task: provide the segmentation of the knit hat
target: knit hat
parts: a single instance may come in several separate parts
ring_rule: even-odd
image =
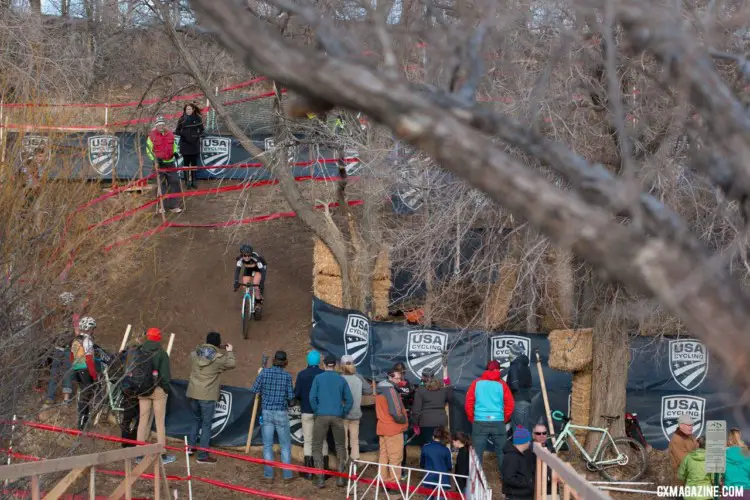
[[[155,127],[164,126],[166,125],[166,122],[163,116],[162,115],[158,115],[155,120]]]
[[[514,432],[513,437],[513,445],[521,445],[529,443],[531,440],[531,435],[529,431],[522,426],[518,426]]]
[[[308,366],[318,366],[320,363],[321,356],[319,352],[316,350],[311,350],[307,355],[307,362]]]
[[[209,334],[208,332],[206,339],[206,343],[212,345],[218,348],[221,344],[221,338],[220,333],[216,332],[210,332]]]
[[[150,340],[158,342],[162,340],[161,334],[161,330],[158,328],[149,328],[146,333],[146,336],[148,340]]]
[[[324,361],[324,365],[329,367],[331,366],[335,366],[337,362],[337,360],[336,356],[330,354],[325,356]]]
[[[492,371],[499,371],[501,368],[499,361],[493,360],[487,364],[486,369]]]

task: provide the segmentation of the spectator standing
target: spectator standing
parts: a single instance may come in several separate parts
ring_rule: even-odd
[[[678,468],[678,476],[684,483],[686,487],[701,488],[708,488],[712,487],[712,475],[706,472],[705,449],[705,438],[701,437],[696,440],[698,448],[688,453]],[[685,497],[685,500],[712,500],[714,495],[695,496]]]
[[[668,447],[670,458],[674,473],[677,477],[678,470],[685,457],[691,452],[697,449],[698,445],[697,441],[693,435],[693,420],[688,414],[683,414],[678,417],[678,427],[671,437]]]
[[[372,390],[370,386],[360,374],[356,373],[356,368],[352,355],[344,355],[341,359],[341,366],[342,376],[349,386],[353,401],[352,408],[344,419],[345,447],[348,452],[349,459],[356,460],[360,459],[359,433],[360,421],[362,417],[361,401],[363,395],[372,395]]]
[[[506,496],[506,500],[533,500],[534,494],[536,459],[530,448],[531,436],[528,430],[522,427],[516,427],[513,436],[513,441],[505,446],[503,463],[501,471],[503,484],[503,492]]]
[[[750,452],[742,439],[741,432],[738,428],[731,428],[729,434],[726,453],[726,471],[724,477],[724,486],[743,487],[743,498],[750,498]]]
[[[511,391],[515,403],[513,413],[511,418],[513,430],[519,426],[529,429],[531,425],[529,421],[531,402],[531,395],[532,379],[528,356],[526,356],[523,346],[519,344],[514,344],[510,347],[511,361],[506,382]]]
[[[375,401],[377,420],[376,432],[379,439],[379,463],[388,466],[388,472],[382,476],[386,481],[390,476],[397,482],[400,476],[399,466],[403,466],[404,440],[404,433],[408,427],[408,416],[402,400],[395,387],[400,381],[401,373],[394,368],[388,374],[388,378],[377,384]]]
[[[158,174],[161,187],[162,195],[170,193],[181,193],[181,188],[179,174],[177,171],[159,172],[159,169],[175,168],[175,159],[178,154],[178,147],[176,143],[174,134],[166,128],[166,121],[162,116],[158,116],[155,121],[155,126],[148,134],[146,151],[148,156],[154,164],[154,168]],[[163,208],[177,214],[183,210],[179,207],[180,201],[176,198],[167,198],[163,200]]]
[[[319,367],[321,359],[320,353],[314,349],[307,354],[307,367],[297,374],[294,390],[294,397],[300,401],[302,429],[303,435],[304,465],[307,467],[314,467],[312,448],[313,440],[314,418],[314,412],[310,402],[310,393],[315,377],[324,371]],[[327,439],[322,443],[323,468],[327,470],[329,466],[328,449]],[[313,475],[308,473],[304,473],[302,478],[309,479],[313,479]]]
[[[125,389],[121,382],[122,396],[122,404],[123,410],[120,424],[121,438],[134,441],[137,440],[137,433],[139,422],[139,403],[137,395]],[[126,348],[117,355],[109,368],[110,379],[118,380],[122,380],[126,372],[128,360],[139,347],[138,345]],[[135,446],[133,443],[122,442],[120,447],[124,448]]]
[[[84,430],[89,420],[91,403],[94,397],[96,388],[95,383],[97,379],[97,371],[94,356],[94,346],[93,335],[97,324],[93,317],[82,317],[79,323],[79,333],[72,342],[70,349],[70,360],[72,367],[73,375],[79,386],[80,391],[77,412],[77,422],[79,430]]]
[[[353,405],[353,397],[347,381],[340,374],[335,371],[337,362],[336,357],[332,355],[327,355],[324,360],[324,372],[316,376],[313,382],[310,393],[310,402],[315,415],[312,450],[315,467],[319,469],[323,469],[323,458],[322,453],[323,445],[330,429],[333,434],[338,462],[338,472],[344,472],[346,463],[344,420],[351,410]],[[315,479],[317,487],[321,488],[325,487],[325,475],[319,475]],[[346,480],[339,476],[335,482],[338,487],[346,487]]]
[[[201,138],[204,132],[204,125],[202,119],[200,110],[195,103],[191,103],[184,106],[183,113],[178,120],[174,134],[180,138],[179,145],[180,154],[183,156],[183,167],[197,166],[200,153],[200,144]],[[191,189],[196,189],[196,179],[197,169],[184,170],[187,187]]]
[[[465,403],[465,409],[469,420],[472,424],[472,440],[479,464],[483,463],[483,454],[490,439],[494,445],[499,469],[502,470],[503,454],[507,434],[504,424],[510,420],[514,407],[514,401],[510,389],[501,378],[500,364],[494,360],[488,363],[487,368],[480,377],[471,384],[467,392]]]
[[[423,385],[416,389],[411,414],[411,418],[415,434],[421,434],[424,444],[430,444],[433,440],[433,435],[436,429],[448,425],[448,417],[444,406],[452,400],[452,388],[443,385],[450,380],[441,381],[431,369],[424,369],[422,375]]]
[[[225,371],[235,368],[236,364],[235,356],[232,344],[227,344],[224,352],[222,352],[221,337],[218,332],[209,332],[204,344],[198,346],[191,354],[191,372],[187,392],[188,401],[195,420],[192,430],[188,439],[190,448],[196,446],[200,433],[200,448],[209,448],[212,430],[212,422],[216,404],[220,396],[220,375]],[[214,464],[218,461],[204,450],[198,450],[196,463],[205,464]]]
[[[405,363],[399,362],[394,365],[394,370],[399,373],[398,383],[393,383],[400,396],[407,412],[407,416],[410,415],[412,410],[416,391],[416,386],[407,380],[406,367]],[[407,463],[407,454],[406,443],[408,439],[408,426],[404,433],[404,442],[402,454],[402,467],[406,467]],[[402,481],[406,479],[406,473],[404,470],[401,477]]]
[[[469,476],[470,460],[471,438],[466,434],[462,432],[455,432],[452,437],[452,444],[454,448],[458,450],[455,463],[454,472],[456,475]],[[467,478],[456,478],[457,483],[461,492],[465,494],[466,490]]]
[[[450,435],[444,427],[438,427],[434,429],[430,442],[422,447],[420,461],[420,468],[430,472],[424,476],[423,484],[429,488],[436,489],[441,487],[443,492],[450,489],[452,485],[451,476],[446,474],[450,474],[453,470],[451,452],[447,446],[450,440]]]
[[[273,461],[275,459],[273,450],[274,434],[278,436],[279,445],[281,453],[281,461],[286,464],[291,464],[291,433],[288,412],[288,408],[294,397],[291,375],[284,370],[288,363],[286,351],[279,351],[275,352],[272,367],[263,369],[250,390],[254,394],[260,394],[262,405],[262,423],[261,428],[263,443],[263,460]],[[273,482],[274,478],[273,467],[265,465],[264,470],[264,481]],[[295,479],[293,471],[284,469],[282,475],[285,483]]]
[[[157,443],[166,445],[166,429],[165,425],[167,396],[171,382],[170,363],[169,355],[162,347],[161,343],[162,337],[160,328],[149,328],[146,333],[146,339],[139,348],[150,356],[154,388],[151,394],[138,396],[139,408],[139,422],[137,436],[137,441],[146,442],[150,434],[151,418],[153,414],[157,435]],[[177,459],[172,455],[162,455],[163,464],[168,464],[173,462]]]

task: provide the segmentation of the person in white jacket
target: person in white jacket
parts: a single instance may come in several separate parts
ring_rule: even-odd
[[[348,384],[353,397],[354,402],[351,410],[344,419],[345,441],[349,460],[358,460],[360,455],[359,438],[359,427],[362,414],[361,405],[362,395],[372,395],[372,388],[360,374],[356,373],[356,368],[352,355],[344,355],[341,359],[341,367],[342,375]]]

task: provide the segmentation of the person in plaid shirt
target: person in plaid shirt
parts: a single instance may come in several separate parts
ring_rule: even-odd
[[[275,432],[278,436],[278,440],[281,451],[281,461],[286,464],[291,464],[291,434],[288,413],[288,407],[294,398],[291,375],[283,369],[288,365],[287,353],[283,351],[277,351],[274,356],[272,367],[263,369],[251,388],[251,393],[260,394],[262,402],[261,406],[262,410],[261,430],[264,448],[263,455],[264,460],[273,461],[274,457],[273,446]],[[274,478],[272,466],[264,466],[264,479],[271,483]],[[292,481],[295,477],[293,471],[284,469],[283,478],[285,482]]]

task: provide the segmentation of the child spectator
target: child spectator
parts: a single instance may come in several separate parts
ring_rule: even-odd
[[[455,432],[452,437],[452,446],[458,450],[454,469],[454,473],[458,475],[469,476],[469,452],[472,443],[470,437],[463,432]],[[461,492],[465,492],[467,481],[465,478],[457,478],[458,485]]]
[[[424,484],[427,488],[446,490],[451,488],[451,477],[447,475],[442,475],[438,473],[450,474],[452,471],[452,459],[450,451],[447,445],[450,439],[450,435],[444,427],[439,427],[434,430],[431,442],[425,445],[422,449],[420,461],[420,468],[431,472],[425,475]]]
[[[706,472],[706,461],[705,438],[701,437],[697,439],[698,448],[690,452],[683,460],[678,469],[678,478],[683,481],[686,487],[697,487],[709,489],[712,485],[712,475]],[[685,497],[685,500],[711,500],[714,495],[705,495],[707,496]]]

